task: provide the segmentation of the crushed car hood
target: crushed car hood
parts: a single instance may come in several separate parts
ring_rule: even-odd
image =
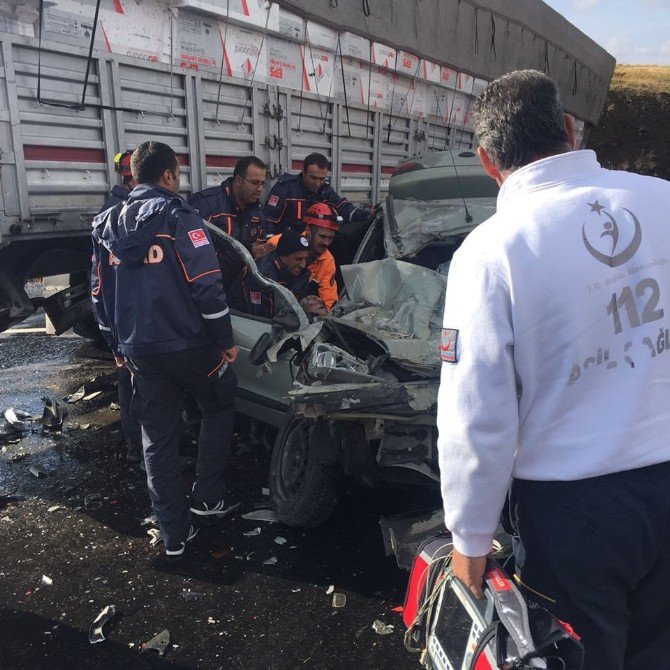
[[[382,260],[341,267],[348,296],[338,302],[332,312],[334,318],[369,334],[382,341],[388,350],[391,359],[405,369],[421,377],[437,377],[440,369],[439,336],[442,323],[446,277],[425,268],[389,258]]]

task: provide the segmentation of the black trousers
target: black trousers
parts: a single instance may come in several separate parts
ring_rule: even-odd
[[[126,442],[130,446],[135,446],[140,447],[142,443],[141,434],[141,430],[139,422],[131,413],[131,401],[133,396],[132,377],[130,371],[125,367],[121,368],[117,368],[118,392],[122,428]]]
[[[560,619],[569,623],[582,638],[586,653],[584,670],[670,670],[670,461],[657,465],[573,482],[514,480],[510,491],[507,520],[515,535],[516,579],[525,595],[548,609]]]
[[[222,355],[215,347],[205,347],[165,354],[128,358],[128,367],[132,370],[139,398],[139,411],[148,488],[154,511],[158,519],[162,537],[167,548],[176,548],[186,538],[191,521],[191,513],[183,491],[179,454],[179,442],[183,427],[181,415],[185,390],[196,399],[202,414],[198,443],[196,478],[191,495],[192,500],[213,505],[223,498],[224,486],[224,467],[229,454],[234,420],[234,395],[237,384],[234,372],[223,364]]]

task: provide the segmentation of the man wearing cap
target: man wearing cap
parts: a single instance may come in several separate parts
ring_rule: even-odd
[[[326,202],[333,206],[344,223],[364,222],[369,219],[371,212],[365,208],[357,207],[337,193],[326,180],[331,165],[326,156],[319,153],[311,153],[304,159],[302,172],[295,174],[283,174],[273,187],[263,209],[268,225],[274,228],[275,233],[280,233],[290,227],[299,232],[303,230],[304,216],[311,205],[317,202]]]
[[[309,251],[309,240],[294,231],[290,230],[279,237],[276,249],[265,255],[258,261],[257,268],[262,275],[288,288],[308,313],[325,316],[326,311],[325,306],[318,295],[318,287],[311,279],[307,266]],[[257,280],[246,267],[240,277],[235,281],[229,293],[231,307],[255,316],[270,318],[274,317],[274,298],[271,288]]]
[[[308,270],[311,276],[311,282],[317,286],[319,298],[323,301],[326,310],[330,311],[339,298],[336,277],[336,264],[333,256],[329,249],[339,229],[342,218],[333,206],[325,202],[314,203],[308,210],[303,218],[303,222],[306,226],[304,236],[309,242]],[[282,235],[277,235],[267,240],[270,244],[276,247]]]
[[[114,272],[114,266],[109,263],[108,253],[100,244],[99,234],[103,231],[94,220],[93,237],[93,267],[91,275],[91,293],[94,317],[106,342],[112,351],[116,362],[121,424],[127,446],[125,458],[127,462],[138,463],[142,460],[141,424],[131,415],[130,405],[133,393],[132,379],[111,335],[111,328],[106,319],[100,278],[101,272]],[[115,171],[121,175],[123,183],[114,185],[98,213],[98,215],[113,207],[121,207],[137,184],[131,173],[131,161],[132,151],[118,152],[114,158]]]

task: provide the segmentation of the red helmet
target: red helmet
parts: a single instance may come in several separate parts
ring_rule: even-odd
[[[309,207],[303,217],[303,223],[306,225],[313,225],[318,226],[336,231],[339,230],[340,225],[343,220],[334,207],[330,204],[326,202],[317,202]]]
[[[115,169],[123,178],[132,177],[131,164],[131,158],[133,153],[132,149],[124,152],[120,152],[115,155],[114,160]]]

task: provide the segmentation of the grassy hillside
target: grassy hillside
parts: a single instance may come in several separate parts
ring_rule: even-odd
[[[602,165],[670,179],[670,66],[638,66],[618,65],[615,71],[603,114],[598,126],[591,131],[587,145],[596,151]]]

